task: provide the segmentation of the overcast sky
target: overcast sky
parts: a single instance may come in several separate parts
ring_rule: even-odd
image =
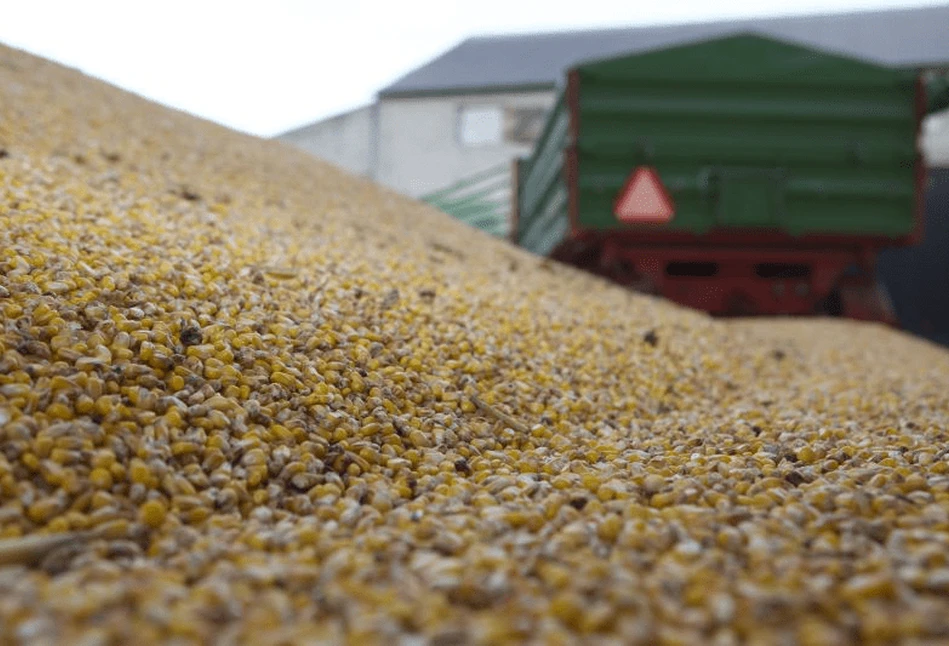
[[[336,1],[268,0],[257,2],[206,0],[117,1],[107,0],[0,0],[0,42],[79,69],[145,97],[252,134],[269,136],[372,101],[374,92],[470,36],[579,28],[629,26],[738,17],[793,14],[935,4],[932,0],[677,0],[650,2],[624,0],[343,0]]]

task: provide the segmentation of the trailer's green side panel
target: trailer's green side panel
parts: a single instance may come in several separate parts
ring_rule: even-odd
[[[567,142],[570,117],[562,94],[552,110],[532,155],[520,163],[517,201],[518,200],[517,244],[537,254],[545,255],[551,252],[566,236],[568,228],[567,205],[567,189],[563,172],[563,152]]]
[[[613,202],[631,171],[639,165],[653,165],[675,202],[676,214],[666,229],[701,234],[714,230],[777,230],[794,235],[821,234],[904,236],[914,230],[917,109],[915,72],[880,67],[755,36],[737,36],[692,45],[591,63],[579,67],[578,212],[580,227],[601,230],[628,228],[613,217]]]
[[[941,73],[935,73],[931,74],[927,81],[927,111],[931,113],[939,112],[949,109],[949,70]]]

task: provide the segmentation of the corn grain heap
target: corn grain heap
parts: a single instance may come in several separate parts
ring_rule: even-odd
[[[945,643],[949,638],[949,357],[946,352],[880,328],[844,322],[719,322],[542,261],[283,146],[238,134],[156,105],[21,52],[0,50],[0,642],[30,644],[544,644]]]

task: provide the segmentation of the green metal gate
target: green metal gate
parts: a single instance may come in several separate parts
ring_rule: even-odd
[[[510,163],[505,163],[476,173],[460,180],[444,188],[420,197],[422,201],[473,227],[497,237],[505,237],[509,236],[511,201],[511,188]]]

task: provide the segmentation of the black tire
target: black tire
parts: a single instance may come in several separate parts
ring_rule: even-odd
[[[843,317],[843,300],[839,289],[834,288],[823,300],[819,301],[815,308],[817,314],[826,316],[839,317]]]

